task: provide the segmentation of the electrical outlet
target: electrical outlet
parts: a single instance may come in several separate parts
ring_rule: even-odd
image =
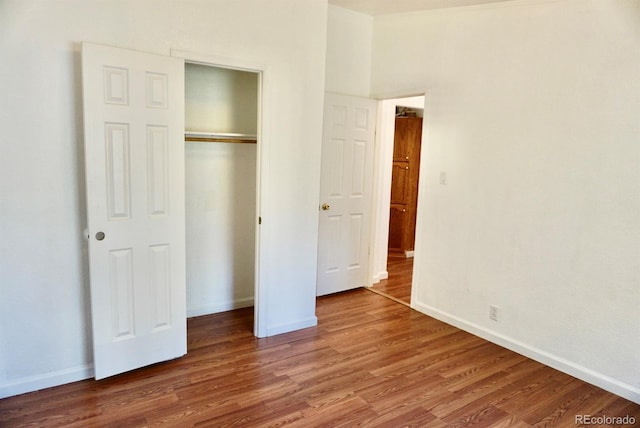
[[[499,309],[497,306],[491,305],[490,308],[489,314],[489,318],[494,321],[498,321],[498,315]]]

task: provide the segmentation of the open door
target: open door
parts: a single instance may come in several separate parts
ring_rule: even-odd
[[[323,295],[366,286],[369,262],[369,254],[373,167],[373,153],[375,133],[376,102],[371,99],[327,93],[325,99],[321,170],[319,240],[317,287],[317,295]]]
[[[180,59],[85,43],[82,47],[86,181],[88,216],[88,228],[95,378],[99,379],[154,363],[179,357],[186,353],[184,151],[184,61]]]

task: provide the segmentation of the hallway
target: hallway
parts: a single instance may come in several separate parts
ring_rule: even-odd
[[[411,298],[411,292],[413,269],[413,258],[406,258],[403,254],[397,253],[389,253],[387,266],[388,274],[388,279],[382,280],[378,283],[374,284],[369,290],[377,293],[409,306]]]

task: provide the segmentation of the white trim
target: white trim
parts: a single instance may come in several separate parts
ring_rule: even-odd
[[[266,65],[260,62],[222,55],[201,53],[176,49],[171,49],[171,56],[181,58],[190,63],[199,63],[205,65],[232,69],[258,73],[267,69]]]
[[[207,315],[237,309],[249,307],[254,305],[254,297],[247,297],[249,298],[238,299],[220,304],[212,305],[206,305],[200,306],[193,308],[188,308],[187,313],[187,317],[193,317]]]
[[[93,364],[88,364],[47,373],[20,378],[11,382],[0,385],[0,399],[43,389],[92,378],[94,377],[94,371]]]
[[[423,89],[410,89],[403,91],[387,91],[375,93],[371,94],[371,98],[375,99],[379,101],[386,101],[390,100],[408,98],[412,98],[421,96],[425,96],[429,93],[427,89],[421,88]]]
[[[262,270],[261,259],[263,245],[262,234],[262,196],[265,192],[267,177],[263,177],[263,165],[268,157],[266,148],[270,147],[268,122],[266,119],[267,101],[272,99],[270,92],[271,88],[270,73],[266,65],[260,64],[255,67],[261,70],[259,77],[257,138],[260,142],[256,148],[256,214],[255,251],[254,266],[255,272],[254,279],[255,283],[254,292],[254,336],[259,337],[265,337],[268,311],[267,298],[267,287],[268,281],[261,281]],[[265,248],[265,252],[269,249]]]
[[[388,279],[388,271],[383,271],[376,274],[374,275],[372,279],[372,285],[377,283],[381,281],[382,280]]]
[[[267,336],[271,336],[290,332],[306,328],[313,327],[317,326],[317,318],[318,317],[314,316],[309,318],[297,321],[298,322],[276,325],[267,327]]]
[[[415,301],[411,305],[413,309],[503,347],[591,384],[599,387],[636,403],[640,405],[640,389],[628,384],[540,349],[493,331],[450,314],[423,303]]]

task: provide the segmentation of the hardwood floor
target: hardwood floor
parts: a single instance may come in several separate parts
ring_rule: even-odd
[[[387,266],[388,278],[373,285],[370,290],[396,300],[410,306],[411,296],[413,262],[414,258],[408,258],[399,253],[389,253]]]
[[[319,326],[266,339],[256,339],[252,334],[252,308],[189,319],[188,353],[185,357],[100,381],[88,380],[0,400],[0,427],[140,427],[161,425],[183,427],[269,426],[334,427],[346,426],[385,427],[413,426],[418,427],[529,427],[575,427],[575,415],[635,417],[640,422],[640,406],[426,316],[388,299],[363,289],[320,298],[317,307]]]

